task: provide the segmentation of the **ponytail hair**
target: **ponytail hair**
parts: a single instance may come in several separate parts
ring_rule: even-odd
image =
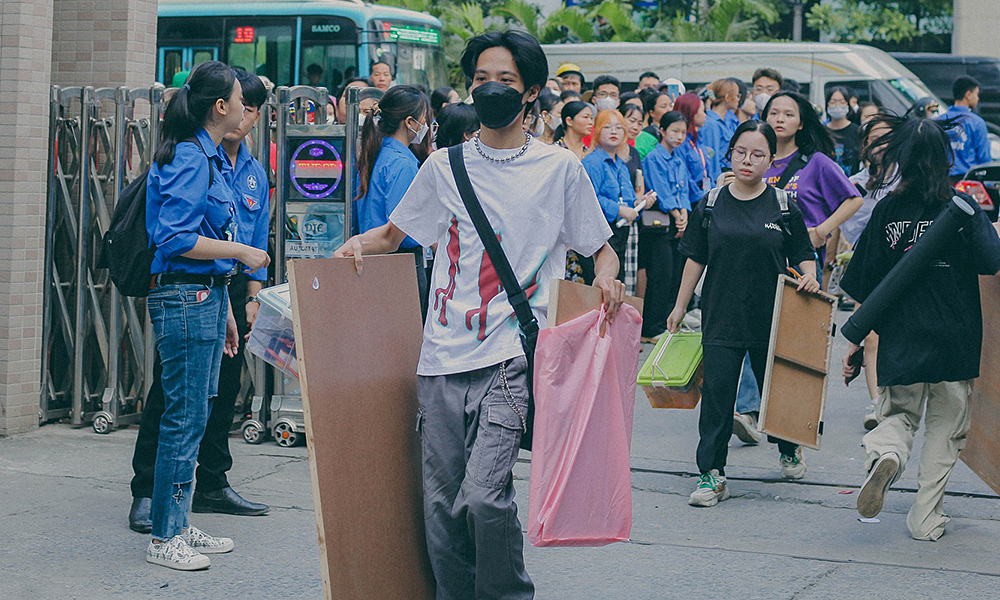
[[[192,71],[185,84],[174,92],[167,104],[162,122],[160,140],[154,156],[155,161],[161,167],[172,162],[177,144],[195,135],[211,119],[211,111],[217,100],[229,101],[236,81],[235,73],[232,68],[219,61],[209,61],[199,65]]]
[[[418,120],[423,116],[431,114],[431,106],[428,97],[416,87],[408,85],[397,85],[387,90],[380,101],[372,107],[371,117],[366,119],[361,134],[361,140],[358,160],[359,186],[358,199],[367,194],[377,159],[385,136],[394,134],[408,117]]]
[[[572,120],[581,112],[585,109],[591,108],[591,105],[582,101],[572,101],[565,103],[561,111],[561,120],[560,124],[556,129],[554,133],[554,141],[558,141],[564,137],[567,129],[566,124],[567,119]]]

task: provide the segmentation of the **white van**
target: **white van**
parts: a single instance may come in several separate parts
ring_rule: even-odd
[[[768,67],[778,70],[784,78],[796,80],[815,106],[824,107],[826,90],[834,86],[844,86],[853,91],[861,101],[870,100],[901,115],[918,99],[933,95],[915,75],[882,50],[868,46],[844,44],[765,42],[644,43],[602,42],[595,43],[543,45],[553,75],[560,64],[567,62],[576,64],[581,68],[588,82],[602,74],[614,75],[621,80],[625,89],[634,89],[642,72],[652,71],[662,79],[673,77],[680,79],[690,89],[724,77],[735,77],[748,82],[757,68]]]

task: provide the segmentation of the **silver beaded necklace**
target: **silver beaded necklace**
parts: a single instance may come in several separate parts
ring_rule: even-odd
[[[479,131],[478,130],[474,136],[474,144],[478,153],[484,158],[492,162],[500,164],[510,162],[524,155],[527,150],[531,140],[531,136],[527,133],[525,133],[525,143],[518,152],[510,156],[503,158],[499,158],[491,157],[483,151],[480,141]]]

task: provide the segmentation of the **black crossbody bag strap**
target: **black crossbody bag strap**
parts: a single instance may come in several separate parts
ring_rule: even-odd
[[[462,144],[450,147],[448,151],[451,169],[460,195],[487,253],[508,296],[508,300],[513,309],[519,324],[522,344],[527,364],[528,411],[524,418],[524,431],[521,438],[520,447],[527,450],[531,449],[534,406],[533,395],[533,371],[534,355],[539,329],[539,324],[532,311],[527,297],[517,280],[508,260],[486,215],[476,195],[466,169]]]
[[[773,185],[777,188],[784,189],[794,175],[808,163],[810,157],[799,152],[796,156],[786,167],[778,181]]]
[[[507,292],[509,301],[517,318],[523,335],[536,338],[540,326],[532,311],[527,297],[520,285],[489,221],[474,191],[465,166],[462,145],[449,147],[449,159],[459,192],[503,287]]]

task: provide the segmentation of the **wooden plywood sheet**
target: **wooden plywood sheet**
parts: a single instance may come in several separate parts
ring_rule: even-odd
[[[553,279],[550,288],[549,304],[547,318],[547,326],[557,326],[593,310],[600,309],[603,299],[603,293],[599,288],[565,280]],[[625,302],[633,306],[642,314],[644,300],[626,295]]]
[[[429,600],[434,597],[433,580],[425,550],[420,469],[420,449],[416,429],[416,370],[421,340],[420,309],[412,255],[366,256],[362,277],[356,274],[352,259],[309,259],[292,261],[289,274],[312,485],[326,598],[349,600]]]
[[[778,280],[760,417],[760,428],[763,433],[811,448],[819,450],[831,352],[836,298],[828,294],[801,294],[796,291],[798,281],[782,275]]]
[[[970,402],[971,424],[966,446],[960,455],[962,460],[996,492],[1000,494],[1000,346],[996,342],[1000,333],[1000,276],[980,277],[980,287],[983,318],[983,339],[980,378],[976,380]]]

